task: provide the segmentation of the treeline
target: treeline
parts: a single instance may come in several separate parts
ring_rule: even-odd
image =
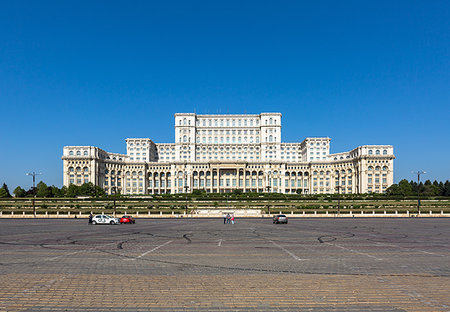
[[[62,198],[67,197],[71,198],[79,196],[102,197],[106,195],[105,191],[102,188],[91,183],[86,183],[80,186],[77,186],[72,184],[67,187],[65,186],[59,188],[53,185],[48,187],[44,182],[40,181],[37,185],[35,189],[32,187],[27,191],[19,186],[14,189],[13,193],[15,198],[32,197],[35,195],[40,198]],[[0,198],[5,198],[12,197],[5,182],[0,190]]]
[[[397,184],[392,184],[386,191],[386,195],[403,196],[411,196],[419,194],[425,196],[450,196],[450,181],[442,182],[426,180],[423,184],[422,182],[418,183],[413,181],[408,181],[404,179]]]
[[[91,183],[86,183],[80,186],[73,185],[73,184],[59,188],[53,185],[49,187],[42,181],[37,184],[36,189],[30,188],[29,190],[25,190],[19,186],[14,189],[13,193],[16,198],[31,197],[35,196],[41,198],[62,198],[66,197],[71,198],[79,196],[100,197],[108,196],[102,188]],[[366,195],[370,196],[394,198],[415,196],[419,193],[423,197],[432,197],[441,196],[450,197],[450,181],[442,182],[428,180],[423,183],[419,183],[403,179],[397,184],[393,184],[386,190],[386,194],[378,194],[372,193]],[[312,198],[323,196],[327,194],[303,195],[298,194],[266,193],[244,193],[240,190],[236,190],[232,193],[213,194],[198,190],[194,190],[189,196],[201,197],[221,197],[225,198],[229,196],[237,198],[242,197],[250,198],[251,197],[261,197],[273,199],[286,199],[296,197],[301,198],[305,197]],[[4,183],[0,190],[0,198],[5,198],[12,197],[7,185]],[[184,198],[185,194],[161,194],[159,195],[152,195],[156,198],[172,198],[181,196]],[[333,194],[327,196],[349,198],[362,196],[362,194]],[[120,197],[120,194],[115,195]]]

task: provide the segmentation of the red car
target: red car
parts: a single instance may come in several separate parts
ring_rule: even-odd
[[[126,223],[130,224],[134,224],[135,223],[135,219],[131,216],[125,215],[124,216],[120,218],[120,223],[122,224]]]

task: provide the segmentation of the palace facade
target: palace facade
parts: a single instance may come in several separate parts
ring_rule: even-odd
[[[281,113],[269,113],[237,115],[199,115],[192,113],[176,113],[175,118],[175,143],[155,143],[149,138],[126,138],[127,150],[126,154],[108,152],[94,146],[65,146],[63,150],[63,174],[65,187],[71,184],[79,185],[89,182],[104,188],[108,194],[170,194],[203,190],[209,193],[224,193],[239,190],[246,192],[274,192],[290,194],[299,193],[305,194],[360,193],[383,193],[393,182],[393,147],[389,145],[364,145],[347,152],[330,153],[330,137],[308,137],[300,143],[291,143],[281,142]]]

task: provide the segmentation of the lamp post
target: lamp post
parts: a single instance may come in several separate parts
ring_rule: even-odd
[[[37,175],[41,175],[43,173],[39,173],[33,172],[31,173],[26,173],[26,175],[32,176],[33,180],[33,200],[32,198],[33,214],[36,219],[36,210],[35,203],[36,193],[35,182],[35,178]]]
[[[419,188],[420,180],[420,175],[422,174],[426,174],[426,172],[424,171],[417,171],[412,173],[417,174],[417,178],[418,182],[417,187],[417,199],[418,197],[417,207],[418,217],[420,214],[420,192]]]

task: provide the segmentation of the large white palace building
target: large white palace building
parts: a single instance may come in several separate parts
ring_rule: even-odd
[[[192,113],[176,113],[175,118],[175,143],[155,143],[149,138],[126,138],[127,154],[107,152],[97,147],[89,146],[64,146],[63,154],[64,185],[80,185],[89,182],[102,187],[110,194],[116,193],[127,194],[163,194],[189,192],[200,189],[210,193],[231,192],[238,189],[244,192],[268,192],[313,194],[322,193],[383,193],[393,182],[393,147],[389,145],[370,145],[360,146],[348,152],[330,154],[330,137],[308,137],[300,143],[281,143],[281,113],[264,113],[252,115],[199,115]]]

